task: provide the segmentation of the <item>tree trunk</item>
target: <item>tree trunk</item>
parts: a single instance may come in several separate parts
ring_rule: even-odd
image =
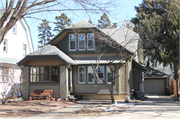
[[[174,73],[175,79],[176,80],[180,79],[179,78],[178,69],[179,71],[179,66],[174,64],[174,71],[175,75]]]
[[[113,84],[111,84],[110,94],[111,96],[111,103],[115,103],[113,92]]]

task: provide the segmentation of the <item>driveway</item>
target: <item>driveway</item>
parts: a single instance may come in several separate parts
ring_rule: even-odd
[[[180,119],[180,109],[175,102],[175,101],[168,96],[148,96],[148,99],[147,99],[141,103],[132,107],[128,110],[122,113],[113,115],[106,116],[86,117],[74,117],[73,119]],[[71,118],[72,119],[72,116]]]

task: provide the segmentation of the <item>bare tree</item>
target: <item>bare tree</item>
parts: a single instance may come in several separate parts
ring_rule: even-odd
[[[0,99],[2,103],[3,104],[7,103],[6,102],[9,98],[13,98],[15,99],[20,96],[22,96],[22,92],[23,88],[21,83],[23,83],[21,82],[26,80],[22,80],[22,75],[21,77],[22,70],[18,69],[14,69],[14,67],[12,65],[8,64],[2,64],[0,68],[0,83],[1,81],[0,88],[1,86],[0,91],[1,97]]]
[[[69,11],[73,12],[78,11],[85,11],[86,13],[91,12],[95,12],[93,13],[99,12],[103,12],[107,13],[108,8],[112,7],[110,6],[115,6],[113,1],[109,1],[111,0],[104,2],[105,1],[89,0],[46,0],[19,0],[17,1],[13,0],[9,0],[11,1],[5,0],[7,1],[1,1],[0,12],[3,15],[1,16],[0,17],[0,43],[2,42],[4,37],[11,28],[15,25],[17,21],[23,18],[32,18],[42,20],[42,18],[35,17],[32,15],[45,12],[53,12],[57,11],[62,12]]]
[[[137,34],[131,30],[126,28],[122,28],[116,29],[118,28],[112,29],[113,28],[109,29],[103,30],[105,34],[99,32],[95,32],[96,36],[95,35],[96,43],[96,48],[97,58],[96,62],[95,67],[92,65],[96,79],[100,82],[107,85],[108,88],[110,93],[111,99],[111,103],[114,103],[114,97],[113,93],[114,89],[115,81],[122,73],[126,73],[122,71],[119,75],[115,76],[114,75],[115,72],[119,71],[124,65],[126,61],[134,59],[137,54],[142,46],[138,44],[139,40],[138,34]],[[109,79],[108,79],[109,81],[103,79],[103,81],[99,75],[98,75],[97,71],[101,62],[101,60],[103,60],[105,59],[108,64],[109,69],[111,73],[109,74],[108,75]],[[105,53],[106,53],[110,50],[112,50],[112,47],[115,52],[115,53],[111,55],[111,56],[107,58],[103,57]],[[128,49],[128,51],[130,47],[132,52],[132,54],[130,55],[128,55],[123,51]],[[120,35],[118,42],[116,38],[115,38],[118,33]],[[116,69],[113,67],[114,65],[116,68]]]

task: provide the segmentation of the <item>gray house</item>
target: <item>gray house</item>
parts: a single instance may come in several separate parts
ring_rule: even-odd
[[[68,27],[63,30],[56,36],[45,46],[38,50],[28,55],[19,62],[18,65],[24,65],[24,93],[23,98],[28,100],[30,91],[34,91],[36,89],[53,89],[53,97],[58,98],[62,98],[67,97],[68,93],[75,95],[81,95],[85,99],[110,99],[109,91],[107,85],[102,83],[97,80],[92,69],[92,63],[95,67],[98,63],[99,65],[97,72],[100,80],[104,80],[110,84],[109,80],[110,71],[109,66],[109,62],[113,59],[112,65],[114,70],[113,77],[115,77],[114,96],[116,100],[125,100],[130,94],[132,88],[136,90],[143,90],[142,70],[141,62],[143,62],[143,55],[142,50],[138,50],[141,48],[141,41],[138,34],[126,28],[120,29],[116,28],[108,29],[99,29],[85,20],[81,21]],[[99,45],[106,46],[105,51],[102,56],[98,61],[97,58],[101,53],[102,47],[98,51]],[[107,39],[109,40],[108,45],[102,45]],[[116,56],[118,50],[121,55]]]

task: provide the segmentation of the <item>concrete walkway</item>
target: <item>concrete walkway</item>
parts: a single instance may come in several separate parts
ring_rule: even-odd
[[[149,96],[148,99],[147,99],[141,103],[132,107],[128,110],[124,112],[118,114],[105,116],[96,116],[92,117],[88,116],[82,117],[68,117],[70,118],[64,117],[66,118],[58,117],[58,116],[71,112],[78,110],[82,108],[86,105],[89,105],[86,103],[84,103],[73,105],[69,107],[65,108],[55,111],[48,113],[43,113],[39,115],[31,116],[33,117],[19,118],[22,119],[59,119],[57,118],[66,119],[153,119],[180,119],[180,109],[175,102],[175,101],[168,96]],[[1,119],[13,119],[11,118],[0,118]]]

